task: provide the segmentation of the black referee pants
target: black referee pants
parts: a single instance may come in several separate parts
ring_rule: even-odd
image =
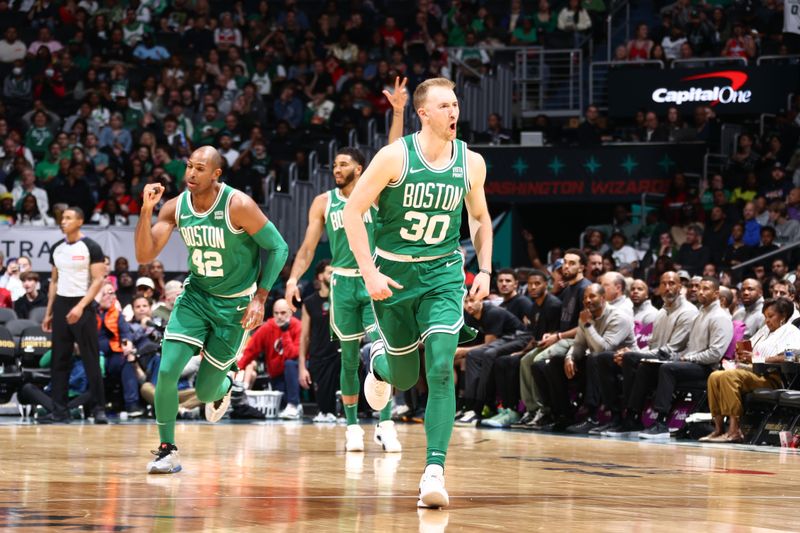
[[[312,379],[317,404],[320,412],[336,414],[336,392],[339,388],[340,380],[341,360],[339,356],[317,359],[312,357],[309,362],[308,369]]]
[[[98,334],[97,319],[93,304],[84,309],[83,316],[74,324],[68,324],[66,320],[67,313],[82,299],[78,297],[68,297],[56,296],[53,306],[52,333],[51,382],[52,387],[53,415],[60,418],[69,416],[68,409],[68,388],[73,356],[73,344],[77,343],[88,381],[89,391],[95,408],[105,408],[104,388],[99,359]]]

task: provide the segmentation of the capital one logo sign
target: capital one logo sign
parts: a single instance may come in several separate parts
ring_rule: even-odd
[[[669,103],[679,105],[686,103],[706,103],[711,106],[715,106],[719,104],[745,104],[750,102],[752,97],[752,91],[739,89],[748,81],[748,75],[738,71],[719,71],[710,73],[686,77],[679,81],[684,82],[705,79],[727,79],[729,84],[716,84],[712,87],[693,87],[677,90],[661,87],[654,90],[652,94],[652,102],[664,104]]]

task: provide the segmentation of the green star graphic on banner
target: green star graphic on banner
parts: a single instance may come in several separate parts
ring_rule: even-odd
[[[595,174],[602,165],[598,162],[596,160],[594,156],[591,156],[587,162],[583,165],[591,174]]]
[[[526,171],[529,166],[520,156],[516,161],[512,167],[516,172],[520,177],[525,171]]]
[[[621,164],[621,165],[627,172],[630,176],[634,168],[638,166],[638,164],[629,154]]]
[[[663,169],[665,174],[668,174],[670,167],[675,166],[675,162],[666,154],[664,154],[663,158],[656,164]]]
[[[552,161],[547,165],[557,177],[565,166],[558,157],[554,157]]]

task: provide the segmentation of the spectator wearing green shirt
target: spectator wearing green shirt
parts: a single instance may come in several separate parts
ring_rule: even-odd
[[[44,157],[50,145],[54,141],[54,137],[47,125],[47,117],[45,113],[41,111],[37,111],[33,116],[33,124],[26,134],[24,144],[32,153],[36,159],[40,159]]]
[[[187,165],[181,160],[173,159],[174,153],[173,149],[169,146],[165,145],[158,145],[155,151],[155,163],[162,168],[171,178],[177,190],[181,189],[182,184]]]
[[[49,146],[47,156],[36,164],[34,172],[36,179],[45,182],[49,181],[59,173],[59,162],[61,155],[60,145],[53,141]]]
[[[133,108],[129,106],[129,101],[126,93],[116,95],[116,101],[117,111],[123,114],[123,127],[130,131],[135,131],[140,128],[142,119],[144,118],[144,114],[142,110]]]
[[[533,22],[529,16],[523,17],[521,25],[518,25],[512,33],[511,40],[511,45],[521,46],[534,44],[538,42],[537,33],[537,29],[534,27]]]
[[[196,146],[211,145],[215,144],[215,137],[224,127],[224,122],[218,118],[218,108],[214,103],[206,105],[203,114],[203,121],[198,124],[195,129],[193,141]]]
[[[547,36],[552,34],[557,28],[557,18],[553,13],[550,4],[547,0],[539,0],[537,11],[533,18],[535,27],[541,40],[547,41]]]

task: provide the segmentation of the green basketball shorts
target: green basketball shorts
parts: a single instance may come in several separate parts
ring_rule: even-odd
[[[330,297],[331,306],[330,317],[330,326],[335,337],[342,341],[360,340],[363,336],[376,328],[375,319],[371,304],[371,299],[367,293],[363,279],[355,270],[345,269],[337,272],[335,269],[331,276]]]
[[[204,358],[213,366],[222,371],[227,371],[243,351],[250,334],[242,328],[241,320],[252,296],[228,298],[214,296],[186,284],[183,293],[177,298],[164,335],[164,339],[183,342],[201,348],[204,352]]]
[[[419,342],[424,341],[432,333],[458,334],[464,324],[463,305],[466,292],[464,281],[463,256],[457,251],[443,257],[421,262],[400,262],[376,255],[376,265],[380,271],[401,285],[403,289],[392,288],[393,294],[389,299],[372,302],[380,334],[386,346],[387,353],[395,356],[406,355],[414,352]]]

